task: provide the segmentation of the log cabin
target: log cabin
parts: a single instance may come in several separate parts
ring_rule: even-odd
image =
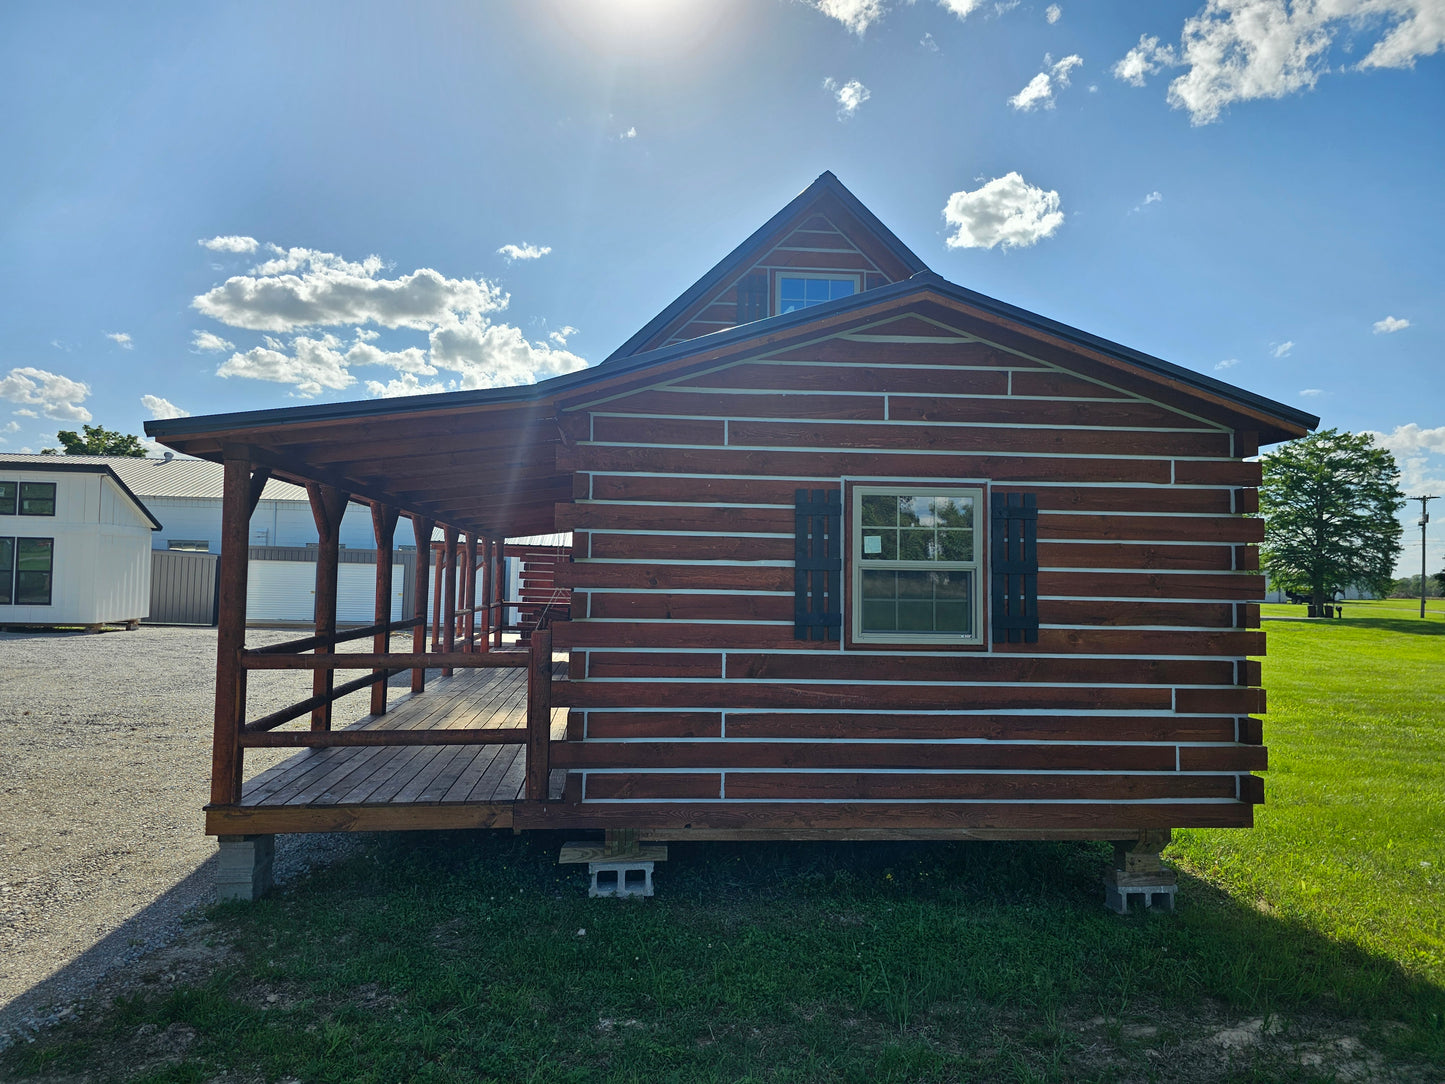
[[[533,385],[149,422],[146,431],[175,450],[224,463],[226,476],[212,781],[206,831],[233,842],[288,832],[495,827],[604,830],[613,849],[675,838],[1096,838],[1156,851],[1172,827],[1247,827],[1263,797],[1259,617],[1259,447],[1308,433],[1316,416],[948,282],[932,271],[830,173],[825,173],[600,364]],[[268,477],[307,486],[321,536],[315,635],[271,648],[244,646],[247,517]],[[421,554],[440,530],[431,613],[427,561],[417,562],[414,614],[388,621],[390,560],[378,559],[377,624],[338,636],[334,622],[335,526],[348,501],[369,504],[383,552],[399,515],[411,518]],[[570,597],[519,643],[504,626],[497,560],[508,538],[570,531],[571,551],[550,576]],[[266,668],[311,670],[314,694],[288,711],[248,718],[246,673]],[[246,749],[298,748],[292,759],[243,783]],[[332,704],[369,688],[369,714],[347,727],[332,727]],[[408,670],[411,692],[388,706],[386,676]],[[336,651],[347,637],[374,638],[369,653]],[[411,652],[392,650],[388,635],[410,629]]]

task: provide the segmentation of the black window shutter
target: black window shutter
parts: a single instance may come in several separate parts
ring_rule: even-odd
[[[817,490],[798,489],[795,494],[796,520],[795,556],[795,640],[839,640],[841,631],[840,581],[842,572],[841,549],[841,493],[839,489]]]
[[[766,273],[752,273],[740,280],[737,289],[738,304],[737,323],[743,324],[766,318],[769,314],[768,309],[768,277]]]
[[[1034,643],[1038,642],[1037,579],[1038,564],[1036,546],[1037,511],[1035,494],[997,493],[991,494],[991,547],[992,611],[990,617],[993,643]]]

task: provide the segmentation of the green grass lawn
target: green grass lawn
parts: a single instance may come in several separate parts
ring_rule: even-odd
[[[1262,668],[1270,702],[1264,735],[1271,752],[1264,807],[1252,832],[1192,831],[1177,833],[1173,854],[1237,898],[1303,922],[1329,936],[1380,952],[1436,983],[1445,984],[1445,600],[1428,600],[1426,620],[1419,619],[1418,600],[1345,603],[1345,618],[1332,621],[1265,621],[1268,654]],[[1299,617],[1304,606],[1264,606],[1265,617]]]
[[[561,837],[499,834],[392,835],[258,904],[217,907],[189,936],[223,953],[198,965],[160,964],[127,996],[0,1055],[0,1078],[321,1081],[739,1081],[1206,1081],[1337,1080],[1336,1053],[1355,1050],[1355,1078],[1440,1080],[1445,1059],[1445,967],[1442,963],[1442,797],[1445,787],[1445,613],[1421,623],[1387,604],[1351,604],[1343,621],[1269,621],[1268,799],[1252,832],[1180,832],[1170,853],[1182,870],[1178,912],[1117,917],[1102,909],[1102,844],[674,844],[651,902],[588,901],[582,869],[554,865]],[[1264,1020],[1271,1040],[1230,1045],[1230,1029]]]

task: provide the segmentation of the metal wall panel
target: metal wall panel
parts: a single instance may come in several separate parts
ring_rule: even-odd
[[[218,555],[198,552],[151,550],[151,586],[150,615],[146,623],[210,625],[215,624],[216,579]]]

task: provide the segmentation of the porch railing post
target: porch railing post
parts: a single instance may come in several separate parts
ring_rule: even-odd
[[[414,617],[417,622],[413,629],[412,650],[415,655],[425,653],[427,636],[428,592],[430,575],[429,562],[431,551],[431,537],[433,530],[433,522],[430,518],[413,516],[413,521],[416,555],[414,575]],[[411,690],[414,694],[423,692],[425,687],[425,667],[416,667],[411,672]]]
[[[492,625],[491,588],[492,577],[491,573],[492,543],[490,536],[484,536],[481,541],[481,554],[480,561],[481,585],[482,623],[479,651],[485,652],[490,650],[491,646]]]
[[[245,672],[240,665],[245,636],[249,533],[249,521],[254,503],[251,499],[251,463],[241,454],[224,453],[221,555],[219,562],[219,596],[217,622],[217,673],[214,715],[211,804],[231,805],[240,801],[243,761],[240,734],[246,711]]]
[[[376,563],[375,621],[378,625],[391,622],[391,600],[393,584],[393,540],[399,512],[394,506],[372,504],[371,512],[376,544]],[[374,715],[384,714],[387,709],[387,682],[384,677],[371,687],[370,712]],[[381,632],[373,637],[373,653],[386,654],[389,646],[389,633]]]
[[[455,648],[457,588],[457,551],[458,531],[455,527],[445,526],[444,534],[443,632],[442,650],[449,655]],[[442,669],[442,676],[451,676],[453,672],[450,666]]]
[[[442,633],[443,593],[443,575],[446,562],[442,543],[429,544],[429,548],[434,550],[435,560],[431,638],[431,648],[434,653],[440,651]]]
[[[464,620],[464,651],[475,651],[477,575],[477,535],[469,531],[466,535],[465,550],[465,566],[466,570],[464,596],[466,600]]]
[[[495,536],[494,541],[494,558],[493,597],[490,601],[496,611],[493,646],[499,650],[502,645],[502,634],[505,621],[505,610],[501,605],[504,599],[504,587],[503,582],[505,571],[505,536]]]
[[[532,801],[547,800],[550,766],[552,654],[550,629],[539,627],[532,634],[528,675],[528,699],[526,767],[526,798]]]
[[[339,529],[349,498],[348,494],[328,485],[308,482],[307,489],[319,537],[315,583],[315,634],[324,639],[315,649],[315,654],[329,654],[335,649],[331,641],[335,636],[339,555]],[[332,706],[329,699],[312,710],[311,731],[327,731],[331,729]],[[317,670],[313,677],[313,696],[330,696],[334,686],[334,670]]]

